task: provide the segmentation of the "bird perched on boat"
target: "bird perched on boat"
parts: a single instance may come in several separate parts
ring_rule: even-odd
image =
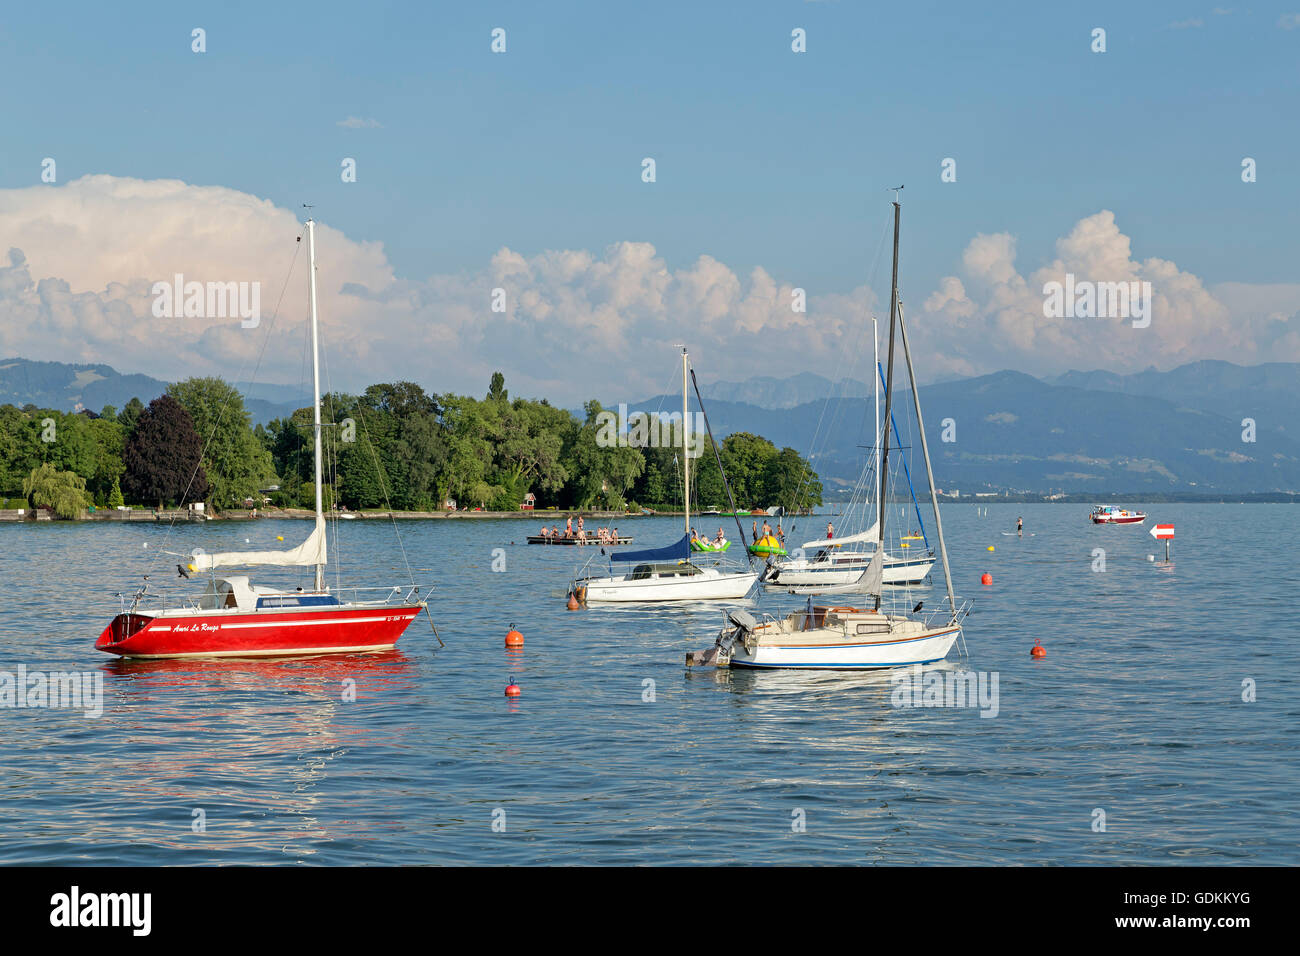
[[[178,577],[189,579],[190,575],[183,565],[177,564]]]
[[[913,609],[913,614],[920,613],[923,605],[923,601],[917,603]]]

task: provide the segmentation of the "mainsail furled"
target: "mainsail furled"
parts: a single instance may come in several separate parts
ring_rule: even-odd
[[[327,563],[326,524],[323,516],[317,515],[313,532],[303,543],[292,549],[280,551],[258,551],[215,553],[202,553],[195,555],[190,566],[192,570],[200,571],[224,567],[243,567],[257,565],[288,566],[319,566]]]
[[[850,544],[877,542],[879,537],[879,526],[878,522],[865,531],[856,534],[833,538],[816,539],[803,543],[802,548],[809,549],[838,546]]]

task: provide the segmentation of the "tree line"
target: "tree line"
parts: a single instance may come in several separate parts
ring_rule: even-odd
[[[681,449],[598,440],[602,405],[590,400],[582,418],[542,400],[510,399],[499,371],[483,399],[453,394],[430,394],[410,381],[372,385],[359,395],[330,393],[322,401],[325,507],[433,511],[453,501],[461,508],[514,511],[532,494],[538,509],[676,508],[682,501]],[[265,497],[278,507],[314,507],[312,409],[254,426],[237,389],[219,378],[193,378],[174,384],[147,405],[134,398],[125,407],[70,413],[33,407],[0,406],[0,499],[0,507],[49,507],[62,517],[77,517],[91,507],[177,507],[200,501],[217,510],[262,505]],[[737,507],[810,508],[821,503],[821,482],[798,452],[749,433],[734,433],[717,449]],[[708,440],[691,466],[692,504],[726,510],[730,502]]]

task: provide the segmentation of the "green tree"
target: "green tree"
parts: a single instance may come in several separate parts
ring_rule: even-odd
[[[160,508],[167,503],[184,503],[204,500],[208,491],[208,483],[202,463],[202,443],[185,408],[171,394],[165,394],[151,402],[141,415],[134,430],[125,442],[123,491],[130,501],[142,503],[157,503]]]
[[[443,423],[448,442],[448,458],[439,480],[440,498],[451,497],[463,504],[484,502],[498,493],[486,480],[493,459],[500,418],[488,402],[481,403],[470,397],[447,394],[440,396]]]
[[[233,386],[218,378],[192,378],[169,386],[168,392],[188,411],[195,430],[203,442],[203,466],[210,485],[210,499],[218,508],[238,506],[247,498],[257,499],[259,489],[275,477],[271,455],[255,436],[241,395]]]
[[[113,415],[103,415],[87,423],[95,448],[95,464],[92,472],[88,477],[88,489],[99,503],[107,500],[113,488],[117,486],[125,470],[123,459],[125,444],[126,430]]]
[[[32,470],[40,465],[43,459],[43,450],[40,435],[39,423],[34,421],[31,415],[10,404],[0,406],[0,494],[17,496],[24,482]]]
[[[785,447],[769,461],[767,473],[765,477],[766,501],[797,511],[813,507],[822,503],[823,488],[818,476],[804,459],[793,448]]]
[[[118,423],[123,426],[127,434],[133,431],[140,416],[144,410],[144,405],[138,397],[132,397],[117,416]]]
[[[627,437],[619,436],[621,443],[605,447],[597,440],[605,430],[597,425],[598,417],[604,410],[598,401],[592,400],[585,404],[586,421],[578,431],[566,464],[574,501],[578,507],[590,507],[598,504],[605,507],[620,508],[626,504],[625,495],[633,488],[636,480],[645,470],[645,458],[641,449],[623,444]]]
[[[495,449],[496,483],[505,490],[493,507],[503,510],[514,510],[530,489],[547,492],[561,489],[570,475],[562,460],[567,436],[572,434],[576,425],[570,412],[554,408],[547,403],[518,400],[504,408],[500,417],[499,439]]]
[[[86,483],[84,478],[71,472],[58,470],[51,462],[45,462],[39,468],[33,469],[23,484],[23,494],[34,508],[48,507],[61,518],[72,519],[83,515],[90,503],[86,493]]]

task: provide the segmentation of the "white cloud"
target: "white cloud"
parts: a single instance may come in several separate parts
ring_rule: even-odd
[[[337,122],[336,125],[344,128],[355,129],[384,128],[382,124],[373,118],[361,118],[353,116],[349,116],[345,119]]]
[[[398,277],[379,243],[358,242],[325,225],[317,229],[321,318],[334,387],[351,389],[406,377],[437,391],[484,392],[492,370],[503,370],[512,394],[543,396],[570,406],[588,397],[635,400],[671,387],[676,344],[688,344],[705,380],[815,371],[830,378],[870,376],[870,314],[887,316],[887,297],[864,285],[838,294],[809,292],[807,313],[792,311],[793,286],[759,266],[746,276],[708,255],[673,270],[648,242],[617,242],[600,252],[555,249],[528,256],[503,246],[481,269],[463,274]],[[306,251],[293,240],[302,228],[293,212],[232,189],[91,175],[62,186],[0,190],[0,354],[74,362],[102,362],[167,380],[204,373],[246,378],[260,362],[257,381],[299,383],[304,373]],[[922,379],[983,373],[1009,367],[1044,375],[1074,367],[1131,370],[1213,357],[1245,362],[1300,359],[1300,286],[1226,284],[1207,290],[1198,278],[1155,256],[1137,261],[1110,211],[1081,219],[1057,244],[1054,261],[1027,275],[1018,271],[1016,237],[1006,233],[975,236],[962,255],[961,276],[946,276],[931,293],[904,302]],[[1149,280],[1156,296],[1152,326],[1135,330],[1124,320],[1044,319],[1042,284],[1067,272],[1101,281]],[[260,281],[263,319],[259,329],[242,329],[237,319],[154,319],[151,286],[179,272],[191,281]],[[491,313],[492,289],[506,290],[506,312]],[[268,339],[271,315],[289,278],[280,317]]]
[[[1010,234],[979,235],[969,243],[962,260],[966,281],[946,276],[925,303],[924,342],[950,374],[1010,367],[1044,375],[1074,368],[1134,371],[1153,365],[1163,369],[1199,359],[1218,358],[1241,363],[1300,360],[1300,284],[1259,285],[1225,284],[1208,291],[1197,276],[1179,269],[1175,263],[1156,257],[1134,259],[1129,238],[1120,231],[1112,212],[1105,210],[1077,222],[1067,235],[1056,241],[1056,259],[1025,277],[1015,268],[1016,243]],[[1137,329],[1125,318],[1045,318],[1043,286],[1052,281],[1064,282],[1066,274],[1096,282],[1150,281],[1153,297],[1151,326]]]

